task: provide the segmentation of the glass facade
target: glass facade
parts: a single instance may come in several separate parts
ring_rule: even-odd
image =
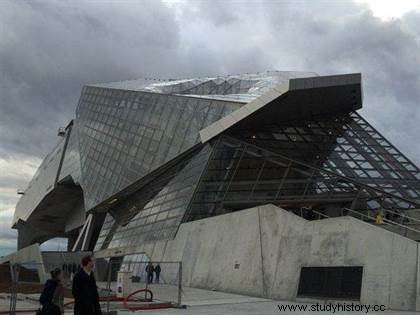
[[[116,90],[90,87],[86,87],[83,91],[78,107],[76,120],[80,126],[78,131],[80,144],[80,153],[83,178],[88,179],[82,183],[85,194],[86,209],[90,209],[96,205],[135,181],[149,173],[199,142],[199,130],[240,107],[240,103],[210,100],[143,92]]]
[[[254,73],[209,77],[165,80],[159,79],[142,79],[107,83],[93,85],[97,87],[136,91],[140,91],[173,95],[188,95],[189,97],[231,101],[247,103],[262,95],[278,85],[284,83],[288,83],[289,79],[313,77],[318,76],[315,72],[280,71],[268,71],[266,72]]]
[[[307,120],[301,120],[270,126],[263,126],[252,129],[231,130],[214,140],[211,158],[201,179],[185,220],[190,221],[270,203],[278,205],[289,210],[297,210],[309,206],[321,212],[331,209],[355,209],[361,212],[367,211],[371,214],[378,210],[385,209],[400,211],[418,208],[420,204],[420,170],[386,140],[363,119],[356,112],[344,115]]]
[[[270,71],[262,73],[186,79],[169,80],[143,79],[85,86],[82,91],[73,123],[66,128],[66,136],[59,141],[59,152],[55,148],[44,160],[37,173],[26,189],[25,194],[18,203],[14,223],[19,219],[26,220],[43,199],[48,191],[54,190],[55,184],[71,177],[75,184],[81,186],[86,210],[90,210],[113,194],[141,178],[199,142],[199,131],[209,125],[265,93],[275,86],[292,78],[316,76],[316,73]],[[44,184],[44,178],[48,177],[48,183]]]
[[[397,196],[420,201],[420,170],[390,143],[384,138],[358,114],[354,112],[340,116],[328,117],[324,116],[316,119],[293,121],[273,126],[266,126],[251,130],[238,130],[231,133],[233,137],[282,155],[297,161],[307,163],[312,166],[333,172],[339,175],[353,179]]]
[[[143,188],[133,194],[121,204],[118,205],[106,218],[98,240],[95,249],[127,247],[133,246],[147,242],[173,238],[184,216],[200,176],[208,159],[210,151],[210,145],[205,145],[188,158],[182,160],[176,165],[165,171],[163,175],[159,176]]]
[[[59,182],[70,175],[75,184],[80,184],[81,178],[81,166],[80,161],[79,146],[77,132],[77,127],[73,125],[67,129],[67,138],[68,136],[67,145],[65,151],[63,160],[60,172],[58,179]]]

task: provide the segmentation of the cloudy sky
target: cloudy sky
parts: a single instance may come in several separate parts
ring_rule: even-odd
[[[56,130],[72,119],[82,86],[91,83],[133,79],[145,76],[167,78],[275,70],[294,70],[313,71],[323,74],[362,72],[364,84],[364,114],[371,123],[414,161],[420,165],[420,147],[418,143],[420,112],[420,0],[300,1],[227,1],[223,0],[191,1],[15,1],[1,0],[0,5],[0,256],[16,248],[16,233],[9,228],[14,207],[17,200],[16,188],[24,188],[44,156],[53,146],[56,140]]]

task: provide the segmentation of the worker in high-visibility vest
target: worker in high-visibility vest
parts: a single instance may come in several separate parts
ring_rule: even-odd
[[[382,225],[380,224],[384,224],[384,222],[383,217],[381,212],[378,212],[375,217],[375,224]]]

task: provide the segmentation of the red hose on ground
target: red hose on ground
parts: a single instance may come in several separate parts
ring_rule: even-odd
[[[141,310],[160,309],[169,308],[173,307],[172,303],[166,302],[156,303],[152,304],[152,303],[145,304],[141,304],[137,306],[129,306],[128,302],[130,298],[138,293],[142,292],[149,293],[150,295],[150,301],[153,301],[153,293],[151,290],[147,289],[141,289],[136,291],[135,291],[130,294],[126,297],[124,298],[123,302],[124,308],[125,308],[131,311]]]

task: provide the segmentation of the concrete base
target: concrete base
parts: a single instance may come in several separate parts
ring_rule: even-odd
[[[0,259],[0,264],[7,263],[16,264],[21,263],[25,263],[25,264],[29,263],[37,269],[40,282],[41,283],[45,282],[48,278],[48,276],[46,272],[43,264],[43,260],[39,244],[34,244],[19,250],[12,254],[6,256]]]
[[[420,309],[420,302],[417,294],[420,290],[418,278],[418,246],[416,242],[391,232],[358,220],[352,217],[342,217],[313,221],[308,221],[273,205],[267,205],[233,213],[182,224],[174,240],[146,244],[131,248],[119,249],[118,256],[130,253],[145,253],[154,261],[183,261],[183,284],[188,286],[281,300],[296,300],[301,266],[364,266],[360,304],[385,305],[387,309],[411,310]],[[97,252],[95,256],[102,257],[117,256],[112,250]],[[170,274],[177,275],[176,271],[162,270],[162,274],[169,280]]]
[[[52,252],[54,251],[41,252],[39,244],[34,244],[17,251],[0,259],[0,264],[6,263],[17,264],[29,264],[37,269],[40,283],[43,283],[50,278],[49,272],[56,268],[62,269],[64,264],[74,264],[79,265],[81,261],[82,257],[93,254],[90,252]]]

